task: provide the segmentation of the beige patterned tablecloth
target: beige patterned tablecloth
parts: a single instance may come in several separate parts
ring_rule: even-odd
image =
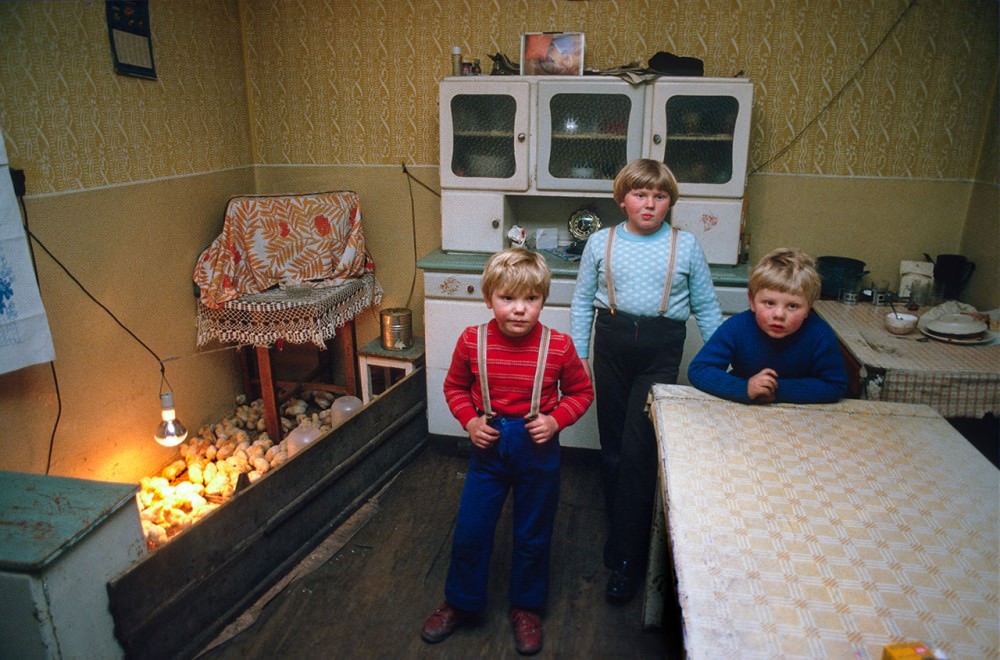
[[[661,483],[684,623],[686,649],[690,658],[855,658],[879,660],[885,644],[918,639],[946,651],[950,660],[1000,658],[1000,472],[928,406],[851,400],[829,405],[746,405],[724,401],[685,386],[655,385],[650,408],[660,446]]]
[[[884,328],[883,317],[890,309],[865,303],[846,305],[837,301],[820,300],[815,303],[815,311],[830,324],[842,344],[862,367],[862,395],[871,400],[927,404],[946,417],[980,418],[989,413],[1000,416],[1000,342],[972,345],[949,344],[924,337],[918,330],[903,336],[893,335]]]

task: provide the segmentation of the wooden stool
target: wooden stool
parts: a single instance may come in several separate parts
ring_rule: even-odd
[[[293,294],[276,287],[256,294],[246,294],[217,308],[208,308],[200,300],[198,307],[198,346],[213,340],[228,343],[253,344],[254,354],[242,348],[240,354],[246,394],[250,396],[254,385],[259,385],[269,437],[276,442],[281,441],[282,433],[279,416],[279,399],[285,394],[278,390],[319,389],[352,395],[356,393],[356,347],[354,317],[381,301],[382,289],[372,273],[337,286],[313,288]],[[271,347],[280,342],[298,345],[312,345],[320,350],[320,366],[311,373],[293,380],[275,378],[271,362]],[[336,363],[343,365],[345,385],[334,385],[333,370]]]
[[[403,350],[387,350],[382,346],[380,338],[374,339],[358,350],[358,357],[362,396],[363,403],[367,404],[374,395],[372,389],[371,368],[375,366],[384,368],[385,381],[388,388],[391,379],[390,369],[403,370],[403,377],[413,372],[415,368],[423,364],[425,347],[423,337],[413,337],[413,346]]]
[[[238,350],[245,392],[249,396],[259,391],[268,435],[277,443],[283,436],[279,412],[281,402],[300,391],[318,390],[347,395],[357,395],[357,376],[354,366],[354,357],[356,350],[354,319],[345,324],[332,340],[327,340],[327,348],[319,352],[318,363],[315,369],[301,378],[293,380],[276,378],[272,369],[271,346],[253,346],[253,355],[249,355],[249,347],[242,347]],[[335,368],[339,364],[344,366],[344,385],[335,384]]]

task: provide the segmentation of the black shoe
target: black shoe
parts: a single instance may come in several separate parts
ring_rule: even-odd
[[[608,578],[606,589],[606,600],[613,604],[624,604],[630,601],[634,596],[639,584],[639,580],[634,565],[628,561],[622,561],[612,570]]]

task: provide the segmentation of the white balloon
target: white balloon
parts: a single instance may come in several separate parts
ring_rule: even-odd
[[[358,397],[347,395],[336,398],[330,407],[331,413],[331,419],[335,426],[342,423],[359,411],[363,406],[363,402]]]
[[[312,425],[302,424],[291,431],[286,438],[287,451],[289,458],[306,447],[321,435],[321,429]]]

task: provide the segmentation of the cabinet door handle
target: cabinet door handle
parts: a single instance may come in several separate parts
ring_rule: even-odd
[[[526,139],[526,134],[524,133],[519,133],[517,136],[517,141],[523,143]]]
[[[654,134],[653,137],[653,143],[659,145],[662,141],[662,137],[658,134]]]
[[[499,218],[496,218],[492,219],[491,224],[492,228],[496,229],[500,227],[501,222]]]

